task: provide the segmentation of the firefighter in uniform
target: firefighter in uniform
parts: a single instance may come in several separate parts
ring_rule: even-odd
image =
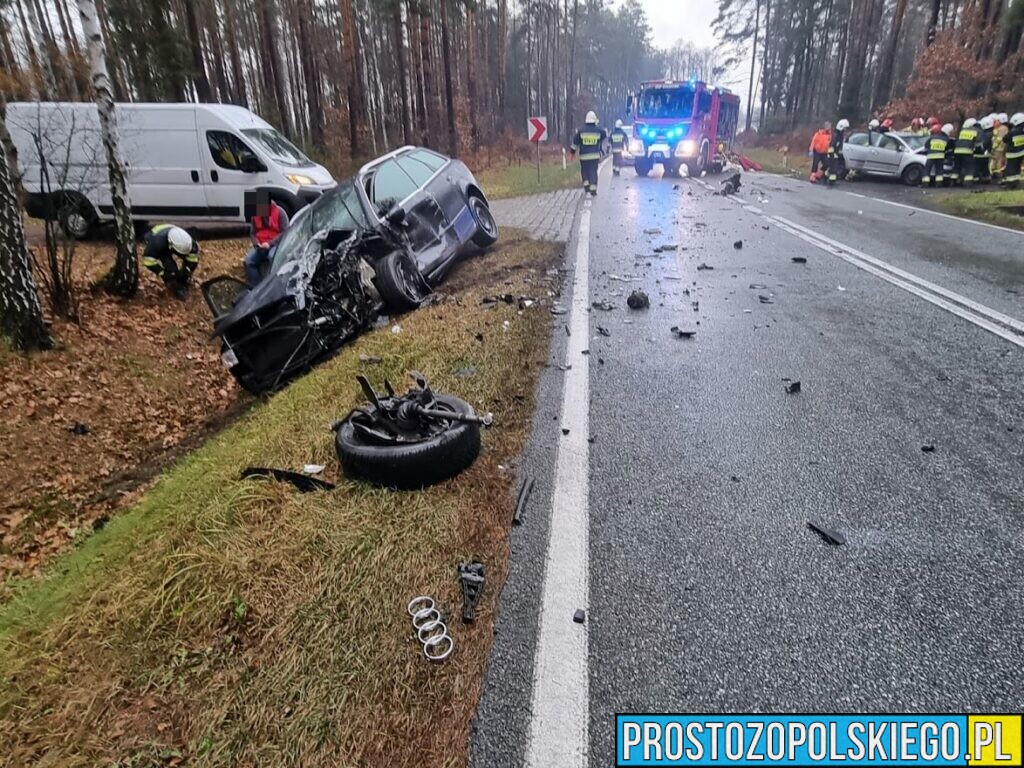
[[[952,125],[940,126],[936,124],[931,127],[932,136],[926,142],[927,153],[926,158],[927,162],[924,177],[924,181],[927,186],[941,186],[944,180],[944,169],[947,147],[950,142],[950,135],[953,129]]]
[[[1019,112],[1012,115],[1009,119],[1010,130],[1005,138],[1006,162],[1003,184],[1015,186],[1021,181],[1022,160],[1024,160],[1024,113]]]
[[[978,181],[988,184],[992,180],[991,171],[992,147],[994,120],[992,114],[979,120],[980,133],[975,146],[975,170]]]
[[[971,186],[975,179],[974,169],[975,165],[974,159],[975,145],[979,137],[979,132],[977,128],[977,119],[968,117],[964,122],[956,138],[953,152],[954,156],[954,164],[952,178],[966,186]]]
[[[579,157],[584,190],[593,196],[597,196],[598,180],[598,169],[599,163],[604,154],[604,146],[607,139],[607,135],[604,129],[598,127],[598,119],[595,112],[591,111],[586,115],[585,126],[577,131],[573,139],[571,150],[572,158]]]
[[[625,149],[628,142],[628,137],[623,128],[623,124],[622,120],[616,120],[614,129],[610,134],[609,139],[613,160],[613,174],[617,176],[620,175],[620,170],[623,166],[623,158]]]
[[[197,268],[199,261],[199,244],[185,229],[169,224],[161,224],[152,228],[144,237],[145,247],[142,258],[143,266],[159,276],[176,297],[183,300],[186,295],[192,272]],[[180,266],[176,257],[181,259]]]
[[[828,149],[828,156],[827,179],[829,186],[834,185],[838,179],[844,162],[843,151],[843,147],[845,139],[845,130],[849,128],[849,121],[846,119],[841,119],[837,123],[833,132]]]
[[[1004,113],[1000,113],[994,116],[993,142],[992,143],[993,154],[992,167],[993,177],[1001,178],[1004,172],[1005,164],[1006,137],[1009,129],[1008,122],[1008,116]]]

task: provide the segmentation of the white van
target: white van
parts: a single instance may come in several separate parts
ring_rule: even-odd
[[[160,221],[199,221],[244,222],[251,213],[252,192],[265,190],[292,215],[335,183],[328,170],[313,162],[268,123],[246,109],[234,105],[179,103],[171,104],[118,104],[117,109],[122,158],[125,164],[133,219],[137,222]],[[67,234],[85,239],[97,224],[113,219],[105,151],[102,144],[97,109],[94,103],[11,103],[7,105],[7,124],[16,146],[23,183],[28,195],[26,212],[40,219],[51,204]]]

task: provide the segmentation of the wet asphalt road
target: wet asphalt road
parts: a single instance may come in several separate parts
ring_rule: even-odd
[[[854,185],[831,190],[768,175],[745,178],[739,197],[765,215],[713,194],[696,182],[624,175],[612,181],[607,167],[591,210],[590,301],[610,301],[616,309],[590,312],[589,611],[589,765],[614,765],[614,712],[849,712],[1022,711],[1024,705],[1024,396],[1024,349],[862,269],[767,220],[766,215],[800,226],[1024,322],[1024,237],[848,194],[865,192]],[[560,372],[551,369],[541,381],[541,407],[526,464],[540,482],[527,524],[513,533],[513,560],[472,742],[473,766],[521,766],[530,722],[530,699],[549,514],[550,466],[559,438]],[[847,544],[832,548],[807,528],[812,520],[845,534]],[[624,300],[634,287],[650,294],[650,310],[629,311]],[[672,325],[697,331],[690,341],[672,337]],[[785,393],[784,378],[800,380],[800,394]],[[662,244],[678,244],[680,250],[654,254]],[[555,361],[565,344],[556,332]]]

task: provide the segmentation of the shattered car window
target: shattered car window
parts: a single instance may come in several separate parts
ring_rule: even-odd
[[[369,224],[354,184],[349,181],[326,193],[314,203],[299,214],[279,241],[271,270],[274,274],[285,264],[299,256],[307,242],[317,233],[323,230],[354,230],[367,228]]]

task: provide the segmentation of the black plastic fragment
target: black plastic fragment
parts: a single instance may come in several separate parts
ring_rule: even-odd
[[[256,478],[267,478],[282,482],[287,482],[293,485],[299,491],[304,493],[322,490],[335,490],[335,484],[295,472],[276,468],[254,467],[248,467],[241,472],[241,479]]]
[[[628,307],[633,310],[646,309],[650,307],[650,301],[648,296],[644,291],[638,290],[634,290],[629,296],[627,300]]]
[[[807,264],[807,258],[802,256],[794,256],[790,259],[793,263],[802,264]]]
[[[816,533],[827,543],[833,546],[840,546],[846,544],[846,539],[843,534],[832,530],[822,525],[808,520],[807,527]]]
[[[463,596],[462,619],[464,623],[473,623],[475,619],[475,611],[482,594],[485,581],[484,576],[484,565],[477,561],[469,563],[458,563],[457,568],[458,577]]]
[[[522,514],[528,501],[530,495],[534,486],[534,478],[528,477],[524,479],[519,492],[515,509],[512,521],[513,525],[520,525]]]
[[[610,337],[611,333],[608,329],[600,326],[598,326],[597,329],[598,334],[605,337]]]
[[[696,330],[684,329],[677,326],[673,326],[669,331],[677,338],[683,339],[681,338],[689,339],[696,335]]]
[[[738,240],[734,242],[733,247],[738,250],[743,248],[743,242],[742,240]]]
[[[795,394],[801,392],[801,385],[800,381],[789,381],[784,383],[785,391],[789,394]]]
[[[585,611],[582,609],[577,609],[574,613],[573,617],[573,621],[578,624],[584,624],[586,617]]]
[[[68,427],[68,431],[75,436],[84,436],[90,434],[91,430],[89,426],[83,423],[75,422],[72,426]]]
[[[928,444],[921,447],[922,452],[931,453],[935,452],[935,446],[931,444]]]

